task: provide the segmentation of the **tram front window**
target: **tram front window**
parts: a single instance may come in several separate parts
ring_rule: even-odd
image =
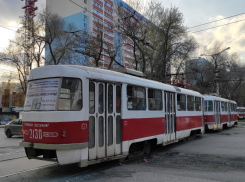
[[[53,111],[57,110],[70,111],[76,111],[81,110],[83,106],[82,97],[82,82],[80,79],[72,78],[49,78],[51,79],[46,79],[30,81],[28,85],[27,93],[24,106],[24,111]]]
[[[69,78],[63,78],[61,87],[60,92],[59,103],[58,110],[70,110],[77,111],[82,109],[82,97],[81,80],[77,79]]]

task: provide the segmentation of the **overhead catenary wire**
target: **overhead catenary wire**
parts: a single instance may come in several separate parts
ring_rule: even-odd
[[[208,30],[220,27],[225,26],[236,23],[243,21],[245,21],[245,19],[241,19],[243,20],[240,20],[233,22],[221,25],[209,28],[197,31],[193,32],[190,31],[190,32],[187,33],[196,33]]]
[[[245,15],[245,13],[242,13],[238,14],[227,17],[213,21],[209,22],[194,26],[186,28],[189,29],[194,28],[205,25],[216,22],[220,21],[234,17],[238,16]]]
[[[86,11],[90,12],[92,14],[94,14],[86,9],[88,8],[85,8],[71,0],[68,0],[71,2],[80,7]]]
[[[11,29],[0,25],[0,27],[13,31],[16,32],[18,31],[14,30]]]

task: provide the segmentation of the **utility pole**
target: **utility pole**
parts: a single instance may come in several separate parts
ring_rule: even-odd
[[[213,71],[214,74],[215,72],[215,80],[216,90],[215,90],[218,97],[219,95],[219,84],[218,80],[219,78],[219,74],[220,70],[218,70],[218,66],[217,61],[219,55],[223,52],[230,49],[230,47],[227,47],[227,48],[217,53],[210,55],[201,54],[200,56],[211,56],[214,61],[215,65],[215,67]]]
[[[213,72],[215,75],[215,79],[216,89],[216,93],[218,97],[219,95],[219,81],[218,83],[219,79],[219,74],[220,70],[218,70],[218,66],[217,61],[218,55],[221,53],[212,55],[211,56],[215,62],[215,70],[214,68]]]

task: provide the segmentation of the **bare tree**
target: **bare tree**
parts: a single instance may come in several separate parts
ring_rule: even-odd
[[[20,86],[24,94],[26,93],[27,89],[27,81],[30,69],[30,65],[26,61],[26,56],[24,53],[24,47],[19,45],[12,42],[10,42],[9,47],[4,51],[7,53],[0,57],[0,62],[7,65],[15,67],[17,69],[19,84],[20,82]]]
[[[117,21],[116,26],[119,32],[125,36],[125,40],[129,39],[128,46],[132,46],[134,58],[137,70],[140,63],[142,72],[146,73],[148,78],[160,81],[166,81],[166,76],[170,74],[170,70],[175,67],[177,74],[182,70],[183,70],[185,62],[197,47],[197,44],[193,37],[188,36],[185,26],[183,25],[184,21],[183,14],[179,12],[178,7],[164,8],[161,2],[156,1],[152,1],[146,6],[142,6],[141,1],[131,1],[129,0],[126,2],[138,10],[142,15],[126,5],[122,7],[118,4],[117,15]]]
[[[126,5],[123,7],[119,4],[115,12],[116,12],[116,17],[117,21],[115,22],[118,32],[123,35],[125,44],[130,47],[133,51],[133,55],[135,64],[135,69],[138,70],[139,68],[139,63],[141,64],[141,68],[142,72],[145,72],[146,68],[146,63],[147,57],[146,50],[145,52],[146,47],[150,45],[148,38],[148,28],[147,19],[145,18],[135,10],[130,7],[130,6]]]
[[[205,59],[198,58],[200,59],[195,59],[187,61],[185,67],[185,78],[187,83],[192,85],[191,89],[194,90],[195,90],[203,94],[206,94],[213,93],[215,86],[213,70],[214,67],[212,63]]]
[[[117,55],[119,57],[121,57],[121,49],[122,47],[121,40],[118,39],[118,40],[112,43],[110,42],[105,41],[104,52],[106,56],[110,59],[108,67],[108,69],[111,69],[112,68],[112,64],[115,63],[121,67],[125,67],[117,60],[116,59]]]
[[[146,11],[148,16],[148,20],[152,23],[152,28],[149,30],[152,30],[151,36],[150,40],[154,40],[153,45],[155,45],[156,52],[151,60],[155,64],[151,64],[151,78],[153,74],[155,79],[161,81],[166,81],[166,75],[170,74],[171,68],[175,67],[178,74],[186,61],[184,60],[188,60],[190,55],[194,52],[197,47],[197,44],[194,38],[188,36],[185,26],[183,25],[184,21],[183,15],[177,7],[172,6],[169,8],[164,8],[160,2],[155,1],[151,1]]]
[[[222,44],[217,42],[213,47],[204,51],[206,59],[199,59],[188,61],[186,67],[186,79],[192,83],[192,89],[204,94],[216,93],[216,84],[218,81],[219,89],[219,95],[222,97],[234,100],[241,104],[244,100],[244,96],[245,78],[244,74],[245,68],[240,62],[239,56],[235,53],[223,52],[224,48],[223,48]],[[221,55],[216,53],[222,52]],[[217,75],[217,71],[218,73],[218,78]],[[216,69],[215,64],[217,67]]]
[[[51,14],[48,9],[43,11],[43,12],[39,14],[39,22],[41,22],[44,26],[45,24],[45,36],[38,37],[44,41],[45,41],[46,47],[46,64],[52,64],[56,65],[60,64],[76,62],[73,50],[74,44],[75,46],[77,39],[78,41],[77,37],[82,36],[83,32],[82,30],[78,30],[76,26],[72,23],[66,23],[61,17],[56,14]]]

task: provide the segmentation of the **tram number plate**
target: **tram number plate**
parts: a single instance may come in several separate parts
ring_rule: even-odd
[[[41,108],[42,98],[35,98],[34,100],[33,98],[32,106],[32,110],[40,110]]]
[[[29,130],[30,138],[33,139],[42,139],[43,135],[42,137],[42,130],[40,129],[31,129]]]

